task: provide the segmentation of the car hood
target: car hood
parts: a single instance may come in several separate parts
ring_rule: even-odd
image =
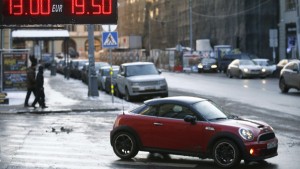
[[[164,80],[165,78],[163,76],[159,75],[142,75],[140,76],[135,76],[127,77],[129,81],[135,82],[148,81],[155,81]]]
[[[252,129],[250,130],[255,131],[259,133],[261,130],[265,130],[272,131],[271,127],[266,123],[261,121],[252,120],[248,119],[242,119],[238,118],[240,119],[236,119],[222,120],[218,121],[218,124],[223,125],[230,127],[241,128],[248,129]]]

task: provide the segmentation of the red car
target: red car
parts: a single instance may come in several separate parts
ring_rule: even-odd
[[[239,117],[226,115],[216,104],[209,100],[200,98],[180,96],[178,97],[173,97],[154,99],[146,101],[138,108],[127,113],[120,114],[116,119],[110,135],[111,144],[116,155],[122,159],[129,159],[135,157],[139,151],[145,151],[158,153],[196,156],[202,158],[212,158],[217,165],[226,168],[232,167],[238,165],[242,159],[246,162],[255,161],[260,161],[277,155],[278,141],[272,128],[264,122],[238,118]]]

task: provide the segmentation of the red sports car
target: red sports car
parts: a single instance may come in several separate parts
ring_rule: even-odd
[[[235,116],[230,116],[225,113],[213,102],[207,99],[192,97],[179,96],[175,97],[162,98],[145,101],[143,105],[127,113],[120,114],[116,119],[110,136],[111,144],[116,155],[122,159],[129,159],[135,157],[139,151],[144,151],[168,154],[173,154],[195,156],[202,158],[212,158],[217,165],[226,168],[232,167],[238,165],[242,159],[246,162],[255,161],[260,161],[277,155],[278,141],[272,128],[264,122],[238,118]]]

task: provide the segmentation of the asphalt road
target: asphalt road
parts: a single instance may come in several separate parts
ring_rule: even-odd
[[[37,169],[41,168],[74,169],[80,168],[93,169],[104,169],[108,168],[121,169],[149,168],[162,169],[181,168],[210,169],[217,168],[214,164],[212,160],[202,160],[197,158],[171,155],[169,159],[156,154],[151,154],[144,152],[140,152],[133,160],[127,161],[122,161],[114,154],[109,142],[109,133],[111,129],[115,118],[119,111],[112,111],[108,112],[87,112],[67,113],[45,114],[0,114],[0,169]],[[263,120],[272,125],[279,140],[279,156],[269,159],[264,163],[254,163],[247,165],[242,162],[239,168],[254,169],[298,169],[300,165],[298,158],[300,151],[300,142],[299,115],[294,112],[293,107],[286,107],[286,111],[281,111],[283,106],[272,103],[268,103],[272,107],[257,104],[257,97],[252,97],[242,100],[237,99],[247,96],[240,96],[249,92],[254,95],[263,91],[269,91],[264,94],[263,98],[270,100],[290,100],[291,104],[295,102],[299,102],[299,94],[295,91],[291,94],[285,95],[281,95],[277,88],[275,92],[277,83],[277,79],[228,79],[219,74],[181,74],[163,73],[167,78],[170,88],[170,96],[181,95],[187,95],[205,97],[211,99],[220,105],[226,110],[236,115],[258,120]],[[172,83],[177,81],[183,82],[179,87]],[[244,88],[245,83],[249,86],[255,86],[248,91],[249,88]],[[191,83],[195,83],[199,86],[206,86],[197,88]],[[263,81],[265,85],[256,84]],[[231,89],[223,87],[230,85]],[[217,85],[223,85],[222,89]],[[141,102],[136,102],[136,104],[141,104]],[[274,98],[277,93],[277,98]]]

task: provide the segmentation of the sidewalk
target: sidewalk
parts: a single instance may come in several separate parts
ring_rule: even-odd
[[[5,92],[8,94],[7,98],[9,98],[9,105],[3,104],[0,105],[0,113],[48,113],[71,112],[96,111],[114,111],[127,110],[131,109],[137,106],[136,104],[127,102],[120,99],[116,97],[113,98],[114,102],[112,102],[112,96],[100,91],[99,92],[99,97],[88,97],[88,86],[79,80],[69,79],[64,78],[64,76],[60,74],[56,74],[56,76],[51,76],[50,71],[46,70],[44,73],[44,86],[46,98],[46,105],[49,107],[45,109],[38,108],[34,109],[30,107],[24,107],[24,102],[26,94],[26,91],[11,91]],[[34,99],[34,95],[32,94],[30,98],[29,103],[30,105]],[[39,107],[38,103],[36,106]]]

